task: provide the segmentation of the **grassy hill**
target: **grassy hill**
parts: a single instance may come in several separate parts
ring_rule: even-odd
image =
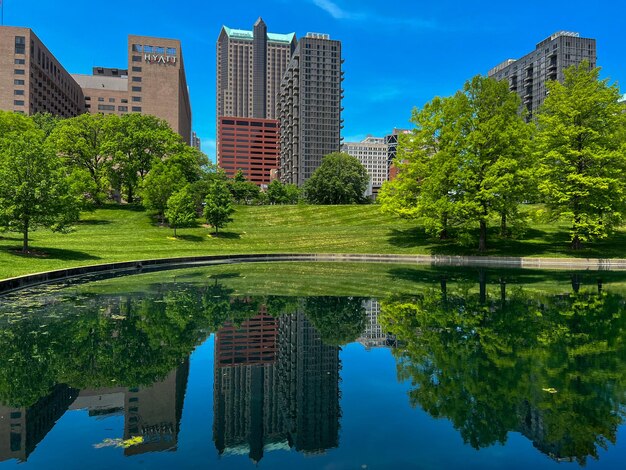
[[[123,206],[110,206],[85,214],[70,234],[56,234],[45,230],[33,232],[31,236],[31,249],[36,250],[36,255],[24,256],[18,253],[21,241],[20,234],[5,233],[0,236],[0,278],[76,266],[119,261],[185,256],[239,253],[371,253],[476,255],[474,247],[462,247],[452,242],[441,242],[428,237],[415,221],[406,221],[380,212],[379,206],[303,206],[239,206],[234,215],[234,221],[217,237],[212,236],[209,229],[201,226],[179,230],[179,239],[173,239],[173,230],[158,225],[148,213],[138,208]],[[495,232],[491,235],[488,255],[565,257],[569,256],[617,258],[626,256],[626,232],[620,231],[608,241],[594,244],[589,248],[576,253],[569,250],[567,228],[562,224],[532,226],[521,240],[507,240],[498,238]]]

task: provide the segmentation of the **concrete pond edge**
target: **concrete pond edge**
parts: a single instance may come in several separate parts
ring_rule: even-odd
[[[0,295],[40,284],[98,274],[111,273],[112,275],[124,273],[140,273],[146,271],[172,269],[195,266],[238,263],[303,261],[310,262],[350,262],[416,264],[437,266],[530,269],[575,270],[601,271],[606,270],[626,270],[626,259],[568,258],[537,258],[515,257],[419,255],[369,254],[235,254],[153,259],[82,266],[26,275],[0,280]]]

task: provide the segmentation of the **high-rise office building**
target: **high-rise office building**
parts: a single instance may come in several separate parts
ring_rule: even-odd
[[[93,113],[116,114],[120,115],[132,112],[153,115],[167,121],[173,130],[179,134],[187,144],[191,143],[192,116],[181,45],[179,40],[129,35],[128,40],[128,69],[94,67],[92,75],[72,75],[83,90],[86,110]]]
[[[383,138],[369,136],[360,142],[344,142],[341,147],[341,151],[346,153],[358,159],[365,168],[370,178],[370,186],[369,195],[375,197],[383,184],[388,178],[388,146]]]
[[[294,183],[301,187],[320,165],[324,156],[340,150],[342,121],[341,117],[342,83],[343,79],[341,51],[341,41],[333,40],[326,34],[308,33],[305,37],[300,39],[281,83],[280,98],[278,105],[280,126],[280,156],[279,171],[280,179],[286,183]]]
[[[518,60],[509,59],[498,65],[488,72],[488,76],[500,80],[508,80],[510,91],[515,91],[521,97],[524,107],[528,112],[528,119],[531,119],[534,114],[543,103],[547,94],[546,82],[551,80],[564,81],[564,69],[570,66],[578,64],[585,60],[589,62],[590,67],[596,67],[596,39],[582,38],[577,32],[558,31],[537,44],[535,50]]]
[[[255,23],[251,31],[235,29],[223,26],[217,41],[217,101],[216,105],[217,119],[217,163],[231,178],[240,169],[246,178],[260,185],[269,183],[271,174],[278,166],[278,149],[273,143],[277,129],[275,122],[277,111],[277,95],[283,75],[287,67],[296,44],[295,33],[285,34],[268,33],[266,24],[260,17]],[[254,135],[250,135],[250,130],[255,130]],[[235,117],[240,119],[224,119]]]
[[[201,151],[201,140],[194,130],[192,133],[191,142],[191,146]]]
[[[37,113],[50,113],[57,116],[66,117],[77,116],[85,111],[84,98],[81,88],[32,30],[27,28],[0,26],[0,109],[30,115]]]

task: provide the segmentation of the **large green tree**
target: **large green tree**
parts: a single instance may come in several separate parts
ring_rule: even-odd
[[[530,129],[518,112],[520,105],[519,97],[510,91],[505,83],[477,75],[465,84],[463,90],[448,98],[436,98],[421,110],[414,110],[412,120],[417,127],[409,137],[401,140],[399,147],[400,172],[397,180],[385,185],[380,199],[384,209],[406,216],[421,217],[428,231],[443,238],[447,237],[449,227],[454,226],[462,233],[468,234],[478,229],[478,248],[480,252],[487,250],[487,229],[491,218],[498,215],[503,233],[507,233],[507,220],[516,217],[518,204],[526,195],[530,175],[530,161],[527,157]]]
[[[335,152],[325,156],[319,166],[305,184],[304,189],[307,200],[314,204],[352,204],[364,202],[369,179],[366,169],[356,158],[344,153]]]
[[[51,132],[48,141],[56,153],[60,155],[70,166],[83,169],[89,172],[96,192],[91,196],[97,205],[103,203],[108,189],[107,174],[107,168],[111,160],[107,152],[108,146],[115,130],[119,124],[119,118],[114,115],[105,116],[101,114],[84,114],[79,116],[60,121]]]
[[[148,209],[156,211],[160,222],[163,223],[165,211],[168,206],[168,201],[173,194],[187,184],[182,171],[177,165],[174,165],[167,162],[157,162],[152,168],[141,184],[141,193],[143,205]]]
[[[122,116],[118,121],[111,138],[107,141],[106,150],[112,157],[110,169],[110,177],[115,188],[125,192],[126,200],[130,203],[134,202],[137,189],[154,164],[171,155],[176,155],[180,150],[183,144],[180,136],[173,131],[165,121],[154,116],[133,113]]]
[[[268,202],[271,204],[295,204],[299,201],[301,190],[294,184],[284,184],[280,182],[281,181],[277,179],[270,182],[267,189]]]
[[[204,215],[208,223],[213,226],[216,234],[218,233],[219,229],[223,227],[232,220],[231,216],[234,211],[232,204],[232,196],[225,182],[220,179],[216,179],[209,185],[209,191],[205,199]]]
[[[599,68],[591,69],[586,61],[577,66],[573,66],[565,70],[563,84],[556,81],[547,83],[549,94],[537,116],[538,130],[535,140],[535,149],[539,164],[539,188],[555,215],[567,217],[571,222],[571,247],[579,250],[584,242],[606,237],[615,226],[621,223],[626,201],[626,153],[623,131],[625,119],[623,108],[618,102],[620,95],[617,85],[609,85],[608,80],[599,80]]]
[[[3,131],[0,137],[0,227],[8,230],[23,233],[23,252],[29,252],[29,233],[39,227],[44,227],[61,232],[78,218],[80,209],[79,198],[72,193],[70,182],[59,159],[45,144],[45,133],[37,128],[29,118],[12,116],[7,113],[0,113],[0,127]]]
[[[174,237],[177,237],[177,228],[192,226],[195,222],[197,217],[196,206],[193,194],[189,185],[188,185],[173,193],[167,202],[167,208],[164,215],[167,217],[169,224],[174,230]]]

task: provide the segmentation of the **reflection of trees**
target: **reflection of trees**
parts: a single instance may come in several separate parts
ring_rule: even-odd
[[[366,313],[363,304],[366,299],[358,297],[334,297],[324,296],[322,297],[307,297],[304,302],[304,311],[311,322],[320,335],[324,343],[328,345],[343,345],[356,340],[364,330],[366,325]]]
[[[86,388],[149,385],[163,378],[187,357],[194,348],[226,321],[240,322],[258,312],[258,304],[250,300],[231,299],[231,290],[216,283],[202,287],[182,285],[151,295],[101,296],[63,299],[29,314],[29,306],[11,305],[12,318],[0,331],[0,402],[8,405],[29,406],[48,393],[56,383],[64,383],[74,388]]]
[[[505,441],[509,431],[520,431],[532,440],[539,449],[557,458],[575,459],[584,464],[587,456],[597,457],[597,449],[615,441],[616,428],[622,421],[621,405],[625,389],[626,315],[624,298],[614,294],[579,291],[568,295],[530,295],[519,288],[506,290],[505,282],[494,299],[481,288],[479,294],[462,287],[451,290],[444,281],[440,289],[412,299],[395,299],[383,303],[381,323],[403,343],[403,348],[396,351],[399,379],[412,381],[411,403],[422,407],[433,416],[449,418],[465,441],[478,448]]]

